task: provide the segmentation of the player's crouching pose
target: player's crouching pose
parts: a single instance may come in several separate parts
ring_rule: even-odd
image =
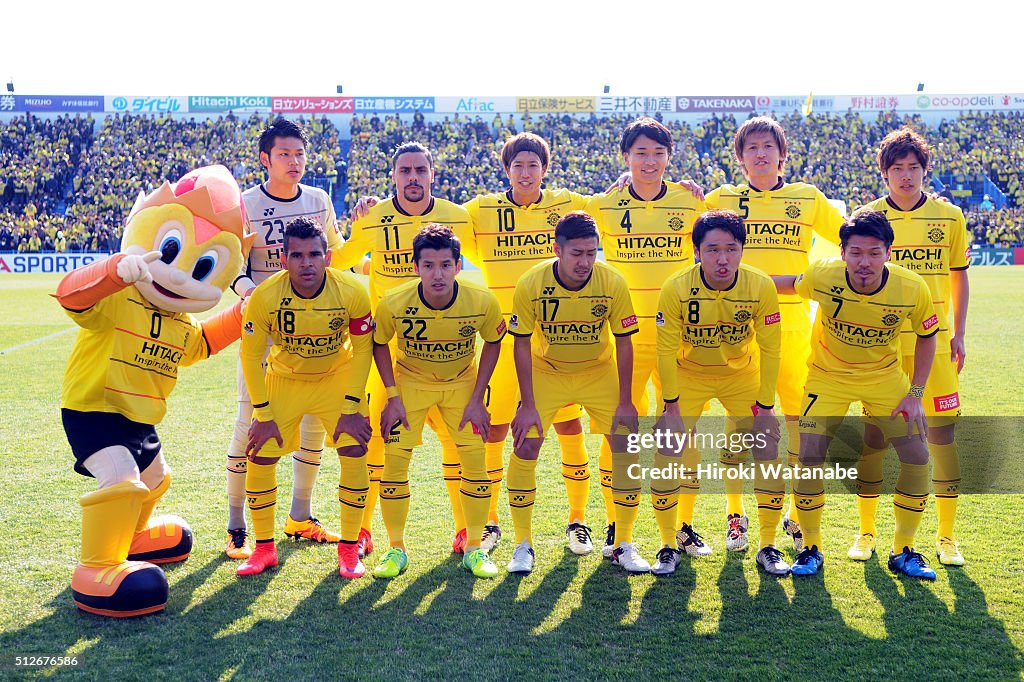
[[[286,225],[283,237],[283,270],[259,284],[249,298],[245,314],[240,357],[247,387],[252,400],[254,415],[246,451],[249,458],[246,486],[256,544],[253,554],[236,570],[239,575],[257,574],[279,563],[274,542],[275,505],[277,496],[276,467],[280,457],[297,449],[300,423],[306,414],[314,415],[324,426],[329,446],[336,447],[340,458],[339,500],[341,509],[341,540],[338,546],[339,574],[346,578],[359,578],[366,572],[357,554],[356,541],[369,482],[366,464],[366,445],[371,429],[365,415],[365,387],[372,360],[372,321],[368,293],[353,275],[328,268],[330,253],[322,227],[308,218],[297,218]],[[269,336],[272,345],[265,370],[261,365]]]
[[[532,514],[536,493],[536,463],[545,434],[558,410],[567,404],[581,404],[591,417],[591,430],[609,439],[613,456],[613,493],[615,500],[615,543],[612,562],[630,572],[647,572],[650,568],[632,541],[632,529],[638,514],[640,483],[627,477],[628,466],[639,461],[639,455],[626,454],[626,434],[638,431],[637,412],[631,401],[633,362],[631,335],[637,332],[637,321],[624,277],[608,265],[596,261],[599,239],[595,220],[585,212],[573,211],[561,218],[555,228],[555,259],[538,264],[525,273],[516,286],[509,332],[515,336],[514,357],[522,402],[511,424],[515,448],[508,467],[507,483],[516,546],[507,571],[528,574],[534,566]],[[614,359],[608,336],[608,329],[616,338]]]
[[[485,465],[484,439],[491,425],[483,397],[499,355],[506,327],[496,295],[482,287],[455,280],[461,268],[459,241],[448,226],[432,223],[424,226],[412,241],[412,258],[418,279],[387,291],[377,308],[373,354],[389,399],[381,415],[381,433],[385,434],[385,455],[380,497],[382,514],[392,547],[374,571],[375,578],[395,578],[408,567],[404,531],[410,503],[409,467],[413,449],[419,442],[428,411],[436,407],[457,448],[461,469],[460,500],[468,531],[462,566],[478,577],[493,578],[498,572],[480,543],[488,513],[491,483]],[[485,341],[478,373],[475,360],[477,334]],[[397,336],[397,372],[393,368],[389,342]]]
[[[100,489],[79,498],[83,510],[81,559],[73,574],[72,595],[80,610],[119,618],[162,611],[168,597],[168,582],[156,564],[187,559],[193,543],[189,526],[176,516],[151,516],[156,505],[172,479],[154,426],[166,415],[166,399],[175,384],[179,366],[190,365],[219,351],[237,339],[241,328],[241,303],[199,324],[190,314],[213,309],[239,268],[251,239],[243,239],[243,216],[239,189],[227,168],[216,166],[192,171],[173,186],[167,183],[137,202],[129,216],[122,242],[122,253],[75,270],[61,281],[55,297],[81,328],[67,365],[61,403],[63,425],[76,460],[75,471],[96,478]]]
[[[823,565],[821,520],[825,497],[822,470],[830,441],[852,402],[860,401],[866,416],[894,446],[901,464],[894,496],[895,536],[888,564],[893,571],[913,577],[933,580],[936,574],[914,548],[914,539],[928,495],[928,448],[925,440],[926,424],[922,398],[934,356],[939,323],[927,283],[917,274],[889,262],[894,233],[886,217],[878,211],[861,210],[840,228],[842,260],[830,259],[813,263],[803,275],[773,277],[781,293],[794,293],[818,303],[810,366],[800,420],[800,464],[803,469],[794,486],[806,545],[791,568],[794,575],[815,575]],[[908,319],[916,336],[912,382],[900,365],[900,329]]]
[[[741,263],[746,234],[743,218],[731,211],[713,211],[702,214],[696,221],[692,236],[697,264],[691,265],[669,278],[662,289],[656,321],[659,365],[665,400],[664,426],[678,433],[692,432],[708,400],[717,398],[736,422],[737,432],[764,435],[752,449],[755,461],[755,494],[757,499],[761,541],[756,563],[772,575],[787,575],[790,569],[774,546],[785,490],[779,467],[772,464],[777,458],[779,433],[773,410],[779,368],[781,328],[778,297],[771,279],[761,271]],[[651,492],[662,544],[652,573],[665,576],[676,571],[682,550],[693,556],[710,555],[710,548],[700,540],[687,520],[681,529],[682,543],[676,548],[677,503],[685,506],[684,514],[691,520],[699,481],[695,475],[701,454],[691,443],[682,452],[660,451],[655,455],[655,469],[681,471],[683,476],[652,481]],[[682,458],[683,468],[672,460]]]

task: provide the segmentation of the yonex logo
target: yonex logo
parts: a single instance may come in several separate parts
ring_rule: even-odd
[[[690,289],[690,294],[691,296],[695,296],[699,293],[699,288],[694,287]]]
[[[555,287],[551,286],[553,287],[544,287],[542,293],[542,295],[549,296],[554,294],[555,288]]]
[[[385,215],[381,217],[380,223],[384,224],[385,223],[390,223],[394,220],[394,215]]]
[[[280,304],[283,307],[288,306],[290,305],[292,301],[292,297],[283,297]]]
[[[837,286],[833,286],[831,289],[831,293],[839,295],[843,293],[844,289],[844,287]]]
[[[625,206],[629,205],[630,201],[629,199],[623,199],[625,200],[621,200],[618,202],[618,206]]]
[[[418,310],[418,307],[414,306],[408,306],[405,313],[407,315],[413,315],[417,314]]]
[[[522,502],[526,499],[524,495],[514,495],[513,497],[514,501],[518,502]]]
[[[275,207],[272,207],[265,209],[263,213],[264,217],[268,217],[273,216],[275,211]]]

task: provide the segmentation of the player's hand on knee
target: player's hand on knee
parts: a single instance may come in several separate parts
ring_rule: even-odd
[[[397,424],[401,423],[407,431],[411,430],[404,405],[398,396],[389,398],[381,414],[380,430],[382,435],[388,434]]]
[[[535,407],[528,407],[520,405],[512,421],[510,426],[513,436],[513,442],[514,448],[521,448],[529,436],[529,431],[535,427],[540,437],[544,437],[544,429],[538,413]]]
[[[342,414],[339,419],[333,435],[334,440],[338,439],[342,433],[346,433],[355,439],[360,446],[366,446],[372,434],[372,428],[370,425],[369,420],[360,414]]]
[[[132,284],[138,282],[152,282],[152,276],[149,270],[148,264],[157,260],[161,257],[161,251],[151,251],[143,255],[127,255],[117,263],[117,274],[125,284]]]
[[[892,419],[902,415],[907,423],[907,436],[914,436],[914,427],[917,426],[918,432],[917,436],[922,440],[926,438],[927,432],[927,425],[922,400],[915,396],[909,394],[904,397],[891,414]]]
[[[480,435],[481,439],[485,441],[490,430],[490,416],[482,400],[471,400],[467,405],[464,411],[462,419],[459,425],[460,432],[467,423],[471,423],[476,434]]]
[[[615,415],[612,426],[612,432],[616,433],[620,426],[627,430],[630,434],[639,432],[639,420],[638,413],[635,406],[631,403],[622,403],[616,408]]]
[[[283,447],[283,440],[278,427],[274,420],[263,422],[254,419],[250,426],[248,434],[248,440],[246,448],[246,455],[248,460],[254,461],[263,446],[271,439],[277,440],[278,447]]]

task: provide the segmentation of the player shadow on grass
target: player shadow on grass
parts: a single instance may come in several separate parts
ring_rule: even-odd
[[[1018,679],[1022,666],[1021,652],[1014,647],[1000,621],[989,614],[985,594],[963,568],[937,566],[938,583],[947,579],[956,598],[952,611],[935,594],[936,584],[894,575],[884,566],[884,558],[867,561],[864,567],[865,583],[884,608],[883,619],[887,634],[886,639],[874,645],[882,648],[874,658],[878,667],[892,666],[889,673],[913,679]]]

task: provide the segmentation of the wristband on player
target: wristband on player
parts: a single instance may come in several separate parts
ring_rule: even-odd
[[[923,399],[924,392],[925,388],[923,385],[911,385],[908,395],[912,396],[919,399]]]
[[[397,386],[392,386],[386,387],[386,393],[388,398],[395,398],[400,397],[400,392]]]
[[[670,399],[664,399],[664,403],[667,405],[668,404],[677,403],[679,399],[677,396],[676,398]]]

